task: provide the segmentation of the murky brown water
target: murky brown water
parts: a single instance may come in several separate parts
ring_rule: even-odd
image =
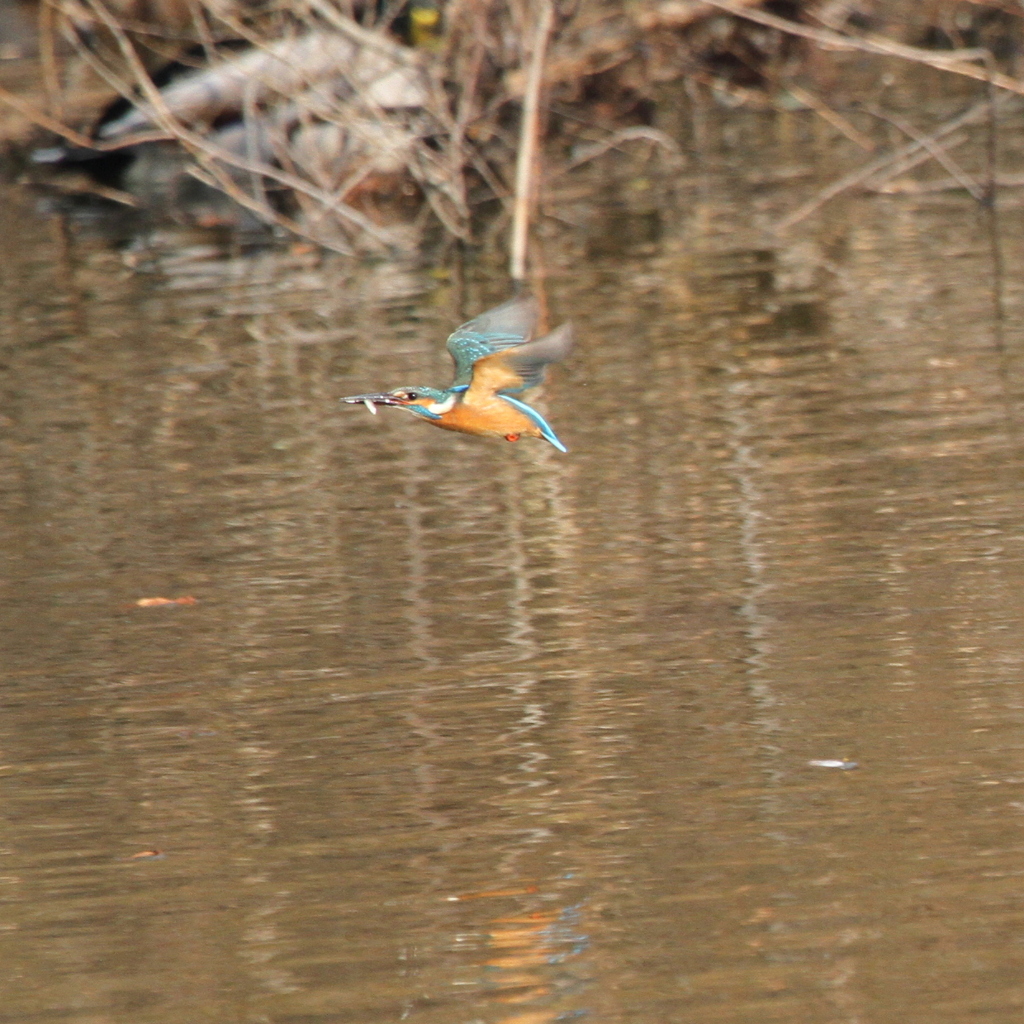
[[[428,429],[395,412],[374,418],[335,400],[354,391],[447,379],[443,337],[460,319],[504,298],[500,275],[471,269],[465,291],[432,274],[385,265],[355,269],[299,253],[227,257],[178,247],[133,260],[88,228],[39,218],[25,192],[0,194],[0,673],[0,968],[0,1022],[489,1022],[907,1022],[1017,1021],[1024,1003],[1024,515],[1016,329],[1001,356],[993,334],[988,243],[969,199],[853,199],[779,241],[759,229],[781,207],[778,190],[737,192],[693,180],[680,218],[612,218],[550,243],[552,313],[577,323],[579,351],[546,388],[550,416],[570,455],[536,443],[494,444]],[[1010,325],[1020,323],[1021,214],[1005,203]],[[150,597],[194,597],[195,604],[139,607]],[[845,758],[856,770],[810,765]]]

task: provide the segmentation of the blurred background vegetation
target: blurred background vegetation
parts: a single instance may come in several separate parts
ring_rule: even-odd
[[[0,0],[0,131],[8,173],[118,203],[168,210],[202,224],[271,226],[341,252],[415,251],[427,238],[475,243],[505,229],[525,187],[545,196],[606,184],[614,161],[626,153],[632,172],[669,184],[699,140],[702,118],[729,119],[738,110],[807,111],[851,158],[897,148],[887,181],[923,160],[938,160],[950,132],[939,122],[918,130],[901,123],[907,106],[889,102],[902,81],[947,78],[961,106],[948,112],[978,122],[996,111],[996,96],[1024,92],[1018,79],[1024,4],[1002,0],[508,0]],[[531,71],[537,99],[538,187],[516,180],[516,159],[523,145],[522,113],[530,98]]]

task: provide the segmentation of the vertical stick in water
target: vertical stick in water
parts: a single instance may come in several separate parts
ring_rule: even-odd
[[[554,0],[539,0],[538,19],[530,50],[526,53],[529,61],[524,92],[520,137],[517,159],[510,262],[510,276],[517,285],[525,280],[529,226],[533,203],[537,165],[540,101],[547,45],[554,18]]]

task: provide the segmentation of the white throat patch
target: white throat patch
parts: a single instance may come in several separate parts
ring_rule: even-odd
[[[442,402],[434,402],[426,406],[427,411],[436,415],[441,415],[451,410],[456,402],[457,398],[457,394],[451,394]]]

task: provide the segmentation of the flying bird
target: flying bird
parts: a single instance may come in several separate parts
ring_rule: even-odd
[[[524,436],[546,440],[563,453],[567,451],[543,416],[517,395],[541,383],[547,364],[566,358],[574,342],[569,322],[537,340],[531,340],[538,320],[537,301],[531,297],[515,298],[483,313],[454,330],[446,344],[455,366],[455,379],[447,389],[408,385],[386,392],[351,396],[340,399],[343,403],[363,404],[375,415],[377,405],[404,408],[437,427],[476,435],[500,437],[512,443]]]

